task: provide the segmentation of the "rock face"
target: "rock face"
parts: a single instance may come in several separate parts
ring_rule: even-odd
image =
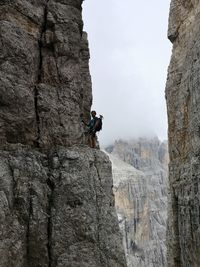
[[[124,252],[123,252],[112,191],[111,165],[107,156],[98,150],[90,149],[86,144],[87,140],[80,118],[80,114],[88,119],[92,99],[90,74],[88,66],[89,54],[86,34],[82,30],[83,24],[81,16],[81,0],[43,0],[27,1],[23,0],[7,1],[2,0],[0,4],[0,124],[0,134],[1,138],[0,147],[0,267],[43,267],[47,266],[56,267],[126,267]]]
[[[14,151],[0,151],[0,183],[1,187],[0,196],[1,213],[0,220],[1,243],[0,254],[0,267],[20,266],[71,266],[99,266],[125,266],[124,259],[116,216],[113,208],[114,204],[112,192],[111,167],[109,160],[103,153],[97,150],[93,152],[90,148],[80,147],[67,148],[62,147],[58,149],[51,155],[46,155],[20,147]]]
[[[199,155],[200,147],[200,113],[199,109],[200,103],[200,95],[199,88],[200,84],[199,75],[199,67],[200,61],[199,57],[200,51],[200,2],[189,0],[185,1],[173,0],[171,6],[168,37],[173,43],[173,52],[169,69],[166,90],[166,94],[168,110],[169,128],[169,142],[170,164],[170,170],[169,174],[171,198],[169,210],[168,252],[168,258],[169,266],[175,267],[184,266],[191,266],[195,267],[200,266],[200,196],[199,192],[200,184],[200,159]]]
[[[83,113],[85,117],[88,117],[91,104],[91,83],[88,68],[89,50],[88,52],[86,34],[82,32],[83,23],[81,17],[81,0],[70,1],[70,0],[61,1],[45,0],[28,1],[24,0],[1,1],[0,8],[1,8],[0,17],[0,50],[1,54],[0,63],[1,61],[0,70],[1,75],[0,80],[1,87],[0,94],[0,120],[1,142],[28,144],[35,147],[36,146],[46,149],[56,144],[69,146],[75,144],[83,143],[83,129],[80,123],[80,114]]]
[[[113,170],[114,187],[116,206],[119,220],[124,239],[124,243],[127,259],[127,263],[129,267],[166,267],[166,231],[167,209],[167,176],[168,154],[167,143],[161,143],[157,138],[150,140],[145,139],[133,140],[128,142],[122,141],[118,141],[107,149],[110,153],[109,155],[112,162]]]

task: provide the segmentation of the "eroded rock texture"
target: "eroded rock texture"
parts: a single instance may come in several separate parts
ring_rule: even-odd
[[[113,170],[114,188],[116,207],[119,219],[120,226],[124,237],[124,243],[127,259],[127,263],[129,267],[166,267],[166,232],[167,210],[167,176],[168,154],[167,143],[162,143],[156,138],[150,140],[142,139],[134,140],[128,142],[122,141],[118,141],[112,146],[108,148],[110,158],[112,162]]]
[[[83,143],[83,130],[80,123],[80,115],[82,112],[86,118],[88,115],[91,103],[91,89],[90,76],[88,70],[88,64],[89,54],[87,43],[86,34],[82,32],[83,23],[81,17],[81,0],[71,1],[67,0],[63,1],[43,0],[32,1],[18,0],[0,2],[0,51],[1,55],[0,60],[0,81],[1,85],[0,98],[0,109],[1,141],[3,142],[27,144],[44,148],[48,148],[55,144],[64,145],[69,145]]]
[[[166,90],[169,124],[169,140],[170,168],[169,177],[170,181],[171,201],[169,211],[168,253],[168,258],[169,266],[175,267],[186,266],[196,267],[200,265],[200,193],[199,195],[200,185],[199,181],[200,175],[200,113],[199,109],[200,103],[200,93],[199,89],[200,83],[199,77],[200,67],[200,2],[193,0],[172,0],[169,23],[169,38],[173,43],[173,52],[169,69]]]
[[[41,266],[71,266],[100,266],[125,266],[118,225],[114,209],[114,201],[112,192],[111,167],[109,160],[103,153],[97,150],[94,152],[88,148],[73,147],[68,149],[61,147],[50,155],[45,155],[19,146],[15,151],[0,151],[0,204],[1,208],[0,225],[0,238],[1,242],[0,253],[0,266],[4,267]]]
[[[81,0],[43,0],[27,1],[23,0],[5,1],[0,0],[0,135],[1,139],[0,148],[0,267],[7,267],[50,267],[121,267],[126,266],[113,199],[110,161],[106,155],[98,150],[92,150],[86,146],[87,139],[80,118],[80,113],[88,120],[92,97],[90,76],[88,67],[89,53],[86,34],[82,30],[83,24],[81,16]]]

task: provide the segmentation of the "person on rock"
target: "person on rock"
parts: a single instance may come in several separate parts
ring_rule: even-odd
[[[89,146],[92,148],[96,148],[96,144],[97,140],[96,132],[101,130],[102,126],[102,120],[103,116],[99,116],[101,117],[99,119],[96,115],[96,111],[92,110],[94,111],[91,111],[91,119],[89,123],[87,125],[82,119],[82,121],[85,125],[89,127],[89,132],[88,130],[89,136]]]

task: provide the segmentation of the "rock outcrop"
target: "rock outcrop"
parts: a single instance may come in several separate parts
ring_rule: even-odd
[[[116,207],[121,230],[123,234],[124,239],[123,241],[127,258],[127,263],[129,267],[166,267],[166,232],[167,210],[167,176],[168,154],[167,143],[162,143],[156,138],[150,140],[142,139],[127,141],[118,141],[107,149],[111,154],[109,155],[112,162],[113,170],[114,188]]]
[[[84,132],[85,130],[80,120],[81,113],[87,121],[92,100],[91,83],[88,65],[89,53],[86,33],[82,31],[83,26],[81,11],[82,0],[8,0],[0,2],[0,154],[0,267],[43,267],[47,266],[56,267],[126,267],[124,252],[123,252],[112,191],[111,165],[107,156],[99,150],[91,149],[87,146],[87,139]]]
[[[1,115],[0,119],[1,143],[20,143],[26,145],[36,146],[46,149],[50,148],[54,145],[70,145],[83,143],[83,129],[80,123],[80,114],[83,113],[85,117],[88,117],[91,104],[91,84],[90,75],[88,71],[88,65],[89,53],[87,43],[86,34],[82,32],[83,24],[81,17],[81,0],[72,1],[68,0],[63,1],[43,0],[32,1],[24,0],[1,1],[0,7],[1,9],[0,16],[1,26],[0,37],[0,53],[1,51],[0,80],[1,87],[0,94],[0,109]]]
[[[199,77],[200,63],[200,2],[191,0],[172,0],[170,14],[168,35],[173,44],[173,52],[169,69],[166,90],[166,95],[168,111],[169,131],[169,143],[170,165],[169,174],[171,198],[169,210],[168,252],[168,262],[170,267],[190,266],[195,267],[200,266],[200,198],[199,192],[200,188],[200,113],[199,109],[200,103],[200,93],[199,89],[200,83]]]

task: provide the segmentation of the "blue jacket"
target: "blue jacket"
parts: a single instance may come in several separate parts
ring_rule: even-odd
[[[92,118],[89,123],[88,125],[91,131],[93,129],[98,119],[97,117],[93,118]]]

